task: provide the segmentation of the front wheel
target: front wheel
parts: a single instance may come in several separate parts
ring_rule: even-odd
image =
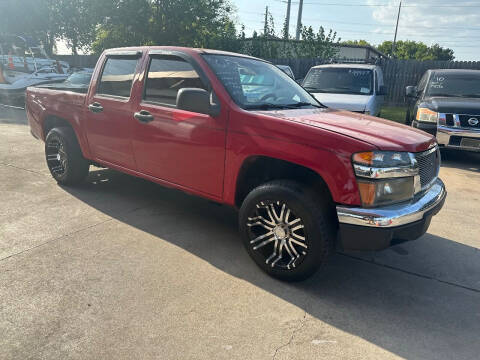
[[[256,188],[246,197],[240,210],[239,223],[244,244],[249,254],[259,267],[272,276],[285,281],[297,281],[304,280],[318,270],[321,265],[325,263],[334,240],[334,232],[326,200],[321,198],[306,186],[292,181],[272,181]]]
[[[73,185],[81,183],[87,177],[89,170],[89,162],[83,156],[75,134],[72,128],[64,127],[60,127],[50,130],[46,138],[45,145],[45,153],[47,164],[51,174],[59,184],[68,185]]]

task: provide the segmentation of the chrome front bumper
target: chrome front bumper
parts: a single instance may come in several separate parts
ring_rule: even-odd
[[[453,136],[469,138],[474,139],[480,139],[480,130],[474,129],[475,128],[470,129],[462,128],[448,127],[440,125],[439,124],[436,137],[439,145],[449,148],[465,150],[474,151],[480,151],[479,148],[468,147],[460,145],[451,144],[450,139]]]
[[[432,187],[419,198],[407,203],[376,208],[361,208],[355,207],[337,206],[337,212],[339,223],[366,227],[385,228],[391,228],[405,225],[419,221],[423,219],[426,213],[443,203],[447,193],[443,182],[438,178]]]

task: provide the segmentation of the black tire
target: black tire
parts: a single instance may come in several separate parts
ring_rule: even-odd
[[[83,156],[75,134],[72,128],[66,127],[60,127],[51,129],[46,137],[45,146],[45,154],[48,167],[53,177],[59,184],[66,185],[75,185],[83,182],[88,175],[90,164]]]
[[[239,215],[239,227],[246,250],[259,267],[270,275],[284,281],[301,281],[315,273],[326,261],[335,241],[336,226],[329,200],[323,198],[305,185],[292,181],[280,180],[270,182],[260,186],[251,191],[242,204]],[[264,234],[273,233],[258,240]],[[291,221],[290,215],[294,216],[295,220]],[[298,224],[304,226],[298,230]],[[281,259],[274,261],[282,255]],[[293,225],[287,225],[298,221]]]

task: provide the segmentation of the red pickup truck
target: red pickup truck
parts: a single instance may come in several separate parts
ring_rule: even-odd
[[[106,50],[99,59],[88,90],[84,93],[52,88],[27,88],[26,109],[32,134],[45,142],[46,161],[53,177],[59,184],[74,185],[86,179],[91,164],[110,168],[172,187],[239,209],[239,227],[246,249],[255,262],[270,275],[289,281],[304,279],[316,271],[334,247],[356,250],[379,250],[402,241],[414,239],[425,233],[432,217],[441,209],[447,193],[439,177],[440,154],[434,137],[422,131],[371,116],[326,108],[292,79],[269,62],[238,54],[210,50],[173,47],[138,47]]]

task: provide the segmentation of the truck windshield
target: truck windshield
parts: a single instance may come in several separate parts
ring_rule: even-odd
[[[215,73],[237,105],[245,109],[284,109],[308,107],[323,107],[312,96],[281,70],[272,64],[259,60],[237,56],[204,54],[203,57]]]
[[[322,93],[352,94],[363,95],[371,95],[373,92],[373,73],[371,69],[351,68],[312,68],[309,72],[304,80],[303,85],[308,91]]]
[[[480,98],[480,70],[477,74],[450,74],[434,73],[431,78],[427,87],[426,95],[429,96],[463,97],[469,97]]]

